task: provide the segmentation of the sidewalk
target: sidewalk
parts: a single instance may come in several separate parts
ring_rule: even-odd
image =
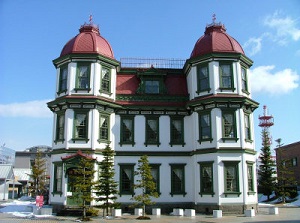
[[[93,218],[90,222],[109,223],[142,223],[140,222],[157,223],[159,222],[164,223],[215,223],[221,222],[240,223],[250,223],[254,222],[259,223],[269,222],[284,223],[300,223],[300,208],[280,207],[278,215],[271,215],[263,213],[259,213],[254,217],[245,217],[244,215],[232,216],[224,216],[221,218],[214,218],[210,215],[197,215],[194,217],[184,217],[163,215],[159,216],[150,216],[152,220],[136,220],[137,216],[130,215],[126,216],[126,215],[119,218],[111,219],[103,219],[100,217]],[[7,223],[27,223],[31,222],[42,223],[57,223],[61,222],[65,223],[78,222],[76,217],[68,217],[52,216],[45,218],[21,218],[5,213],[0,213],[0,222]]]

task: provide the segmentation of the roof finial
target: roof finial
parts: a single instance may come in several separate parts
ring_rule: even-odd
[[[212,16],[212,22],[214,25],[216,20],[216,16],[215,12]]]
[[[90,13],[89,18],[89,23],[92,24],[93,22],[92,23],[93,17]]]

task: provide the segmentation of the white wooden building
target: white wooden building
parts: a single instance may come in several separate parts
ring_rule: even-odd
[[[257,208],[256,166],[254,142],[253,111],[258,107],[258,103],[252,99],[248,79],[248,72],[253,62],[245,54],[239,43],[227,33],[223,23],[213,23],[205,27],[205,32],[196,43],[190,57],[185,60],[124,59],[116,60],[109,42],[102,37],[97,26],[91,23],[82,25],[78,34],[65,44],[59,57],[53,61],[56,68],[56,98],[47,105],[54,112],[50,199],[50,203],[56,207],[74,205],[68,198],[71,193],[68,186],[68,169],[76,167],[75,156],[83,156],[87,150],[100,162],[101,152],[107,144],[115,150],[115,179],[119,185],[118,201],[126,211],[131,203],[134,192],[133,185],[136,179],[133,174],[141,155],[147,154],[160,197],[155,199],[156,207],[162,207],[162,212],[169,213],[174,207],[195,208],[197,212],[211,212],[215,209],[220,209],[225,212],[243,213],[245,209]]]

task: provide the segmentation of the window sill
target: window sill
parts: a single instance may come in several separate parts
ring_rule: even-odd
[[[111,141],[103,139],[98,139],[98,141],[97,139],[98,143],[105,143],[110,144],[111,142]]]
[[[225,197],[228,197],[228,195],[234,195],[238,197],[241,195],[241,192],[224,192]]]
[[[56,93],[58,97],[59,96],[62,94],[66,94],[67,90],[68,89],[60,91],[59,91]]]
[[[135,194],[134,192],[123,192],[119,193],[120,198],[121,197],[124,196],[128,196],[128,195],[133,197]]]
[[[119,142],[120,147],[121,146],[126,145],[131,145],[133,146],[137,143],[133,142]]]
[[[212,88],[207,88],[209,89],[198,90],[195,92],[199,95],[200,93],[204,93],[205,92],[210,93],[211,89]]]
[[[199,192],[199,196],[200,194],[202,198],[203,195],[211,195],[213,198],[215,194],[214,192]]]
[[[110,96],[112,95],[112,92],[105,91],[101,90],[99,90],[99,93],[102,94],[106,94]]]
[[[178,192],[174,193],[176,192],[172,193],[172,192],[169,194],[173,197],[175,195],[182,195],[184,198],[187,193],[185,192]]]
[[[74,88],[75,92],[77,93],[79,91],[90,92],[91,90],[91,88]]]
[[[83,138],[72,138],[73,143],[75,143],[77,141],[85,141],[86,143],[90,140],[89,139]]]
[[[237,88],[219,88],[221,92],[226,91],[230,91],[234,92],[236,89]]]
[[[252,143],[254,141],[250,139],[245,139],[245,142]]]
[[[61,192],[55,191],[57,192],[53,192],[51,193],[53,196],[58,195],[62,196],[63,193]]]
[[[202,142],[206,142],[209,141],[211,144],[213,140],[213,138],[205,138],[207,139],[202,139],[200,140],[199,138],[198,143],[201,144]]]
[[[257,192],[251,191],[246,193],[249,195],[255,195],[256,193]]]
[[[251,95],[249,94],[251,93],[246,90],[242,89],[242,92],[248,95]]]
[[[184,142],[170,142],[169,144],[172,148],[174,144],[175,145],[181,145],[183,148],[186,143]]]
[[[56,139],[58,140],[54,140],[54,142],[55,144],[60,143],[64,143],[65,139]]]
[[[162,144],[159,142],[146,142],[143,144],[147,147],[149,145],[156,145],[158,147]]]
[[[223,142],[228,141],[236,141],[236,142],[240,139],[235,137],[230,138],[226,137],[222,137],[224,138],[221,138]]]

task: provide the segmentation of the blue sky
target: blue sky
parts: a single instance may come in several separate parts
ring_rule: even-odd
[[[93,22],[99,25],[101,35],[108,40],[112,47],[117,60],[124,57],[151,58],[173,58],[188,59],[198,38],[204,34],[205,26],[212,22],[212,14],[216,14],[216,21],[224,23],[228,34],[235,38],[243,47],[246,55],[254,61],[251,71],[252,98],[261,104],[254,114],[256,149],[261,150],[261,130],[258,126],[258,116],[263,113],[263,105],[267,105],[270,113],[274,116],[275,125],[271,129],[273,139],[282,138],[282,143],[287,144],[300,141],[299,125],[300,121],[300,104],[299,100],[300,92],[300,1],[296,0],[283,1],[279,0],[232,0],[228,1],[212,0],[203,1],[195,0],[158,0],[146,1],[128,0],[124,1],[84,0],[52,0],[47,1],[33,0],[29,1],[21,0],[1,0],[0,5],[0,54],[2,69],[0,76],[0,145],[19,151],[35,145],[47,145],[51,146],[53,118],[45,103],[54,99],[55,93],[56,72],[51,60],[58,58],[65,43],[77,34],[80,26],[89,20],[89,15],[93,14]]]

